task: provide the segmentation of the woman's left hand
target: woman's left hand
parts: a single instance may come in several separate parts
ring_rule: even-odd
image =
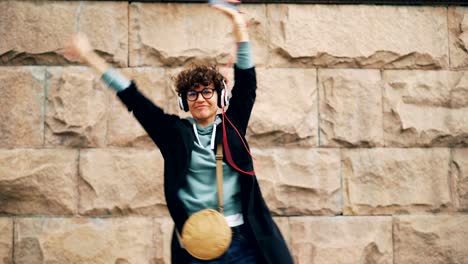
[[[237,42],[244,42],[249,40],[247,29],[247,24],[242,13],[235,9],[219,4],[214,4],[216,5],[212,5],[212,7],[221,11],[230,18],[233,22],[236,39]],[[241,2],[237,0],[223,0],[225,1],[234,4],[238,4]]]

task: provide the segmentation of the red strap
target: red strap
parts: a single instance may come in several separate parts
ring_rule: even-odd
[[[254,170],[250,171],[245,171],[239,168],[234,162],[231,155],[227,140],[227,136],[225,124],[225,117],[229,122],[236,132],[244,145],[244,146],[246,150],[252,158],[253,158],[252,154],[250,152],[247,147],[247,146],[242,137],[237,129],[234,125],[225,114],[224,107],[222,109],[223,133],[223,145],[226,156],[226,159],[229,164],[236,170],[242,173],[247,174],[252,176],[256,175]]]
[[[226,156],[226,159],[229,164],[236,170],[242,173],[247,174],[253,176],[255,176],[255,172],[254,170],[250,171],[245,171],[239,168],[234,162],[231,155],[227,140],[225,117],[229,122],[236,132],[241,140],[246,150],[253,160],[255,160],[255,159],[252,155],[243,139],[243,138],[235,126],[227,116],[225,115],[224,106],[222,108],[222,112],[223,134],[223,145]],[[228,60],[226,69],[230,69],[233,62],[234,54],[231,54],[230,58]],[[238,45],[236,42],[236,52],[238,48]]]

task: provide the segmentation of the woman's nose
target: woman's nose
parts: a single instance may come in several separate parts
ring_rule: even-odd
[[[198,92],[196,101],[202,102],[205,101],[205,100],[201,93],[199,93]]]

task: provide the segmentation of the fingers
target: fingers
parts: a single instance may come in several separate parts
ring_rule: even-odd
[[[238,7],[238,6],[241,2],[238,0],[209,0],[210,5],[215,8],[221,11],[227,15],[231,17],[235,15],[235,14],[239,12]]]
[[[235,24],[244,23],[245,23],[244,18],[241,12],[237,10],[219,4],[211,5],[211,7],[212,7],[219,10],[232,19]]]
[[[78,58],[77,57],[73,49],[73,46],[71,38],[69,39],[68,39],[63,48],[62,48],[58,50],[58,53],[62,55],[68,60],[73,61],[77,61]]]
[[[214,4],[216,5],[211,5],[211,7],[212,7],[219,10],[228,15],[231,17],[235,15],[235,13],[239,13],[237,11],[219,4]]]

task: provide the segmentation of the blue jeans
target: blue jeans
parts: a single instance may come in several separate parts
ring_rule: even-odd
[[[208,261],[204,261],[193,258],[190,262],[190,264],[256,264],[256,247],[253,241],[253,237],[249,236],[247,231],[243,226],[232,228],[233,232],[232,241],[230,246],[224,255],[216,259]]]

